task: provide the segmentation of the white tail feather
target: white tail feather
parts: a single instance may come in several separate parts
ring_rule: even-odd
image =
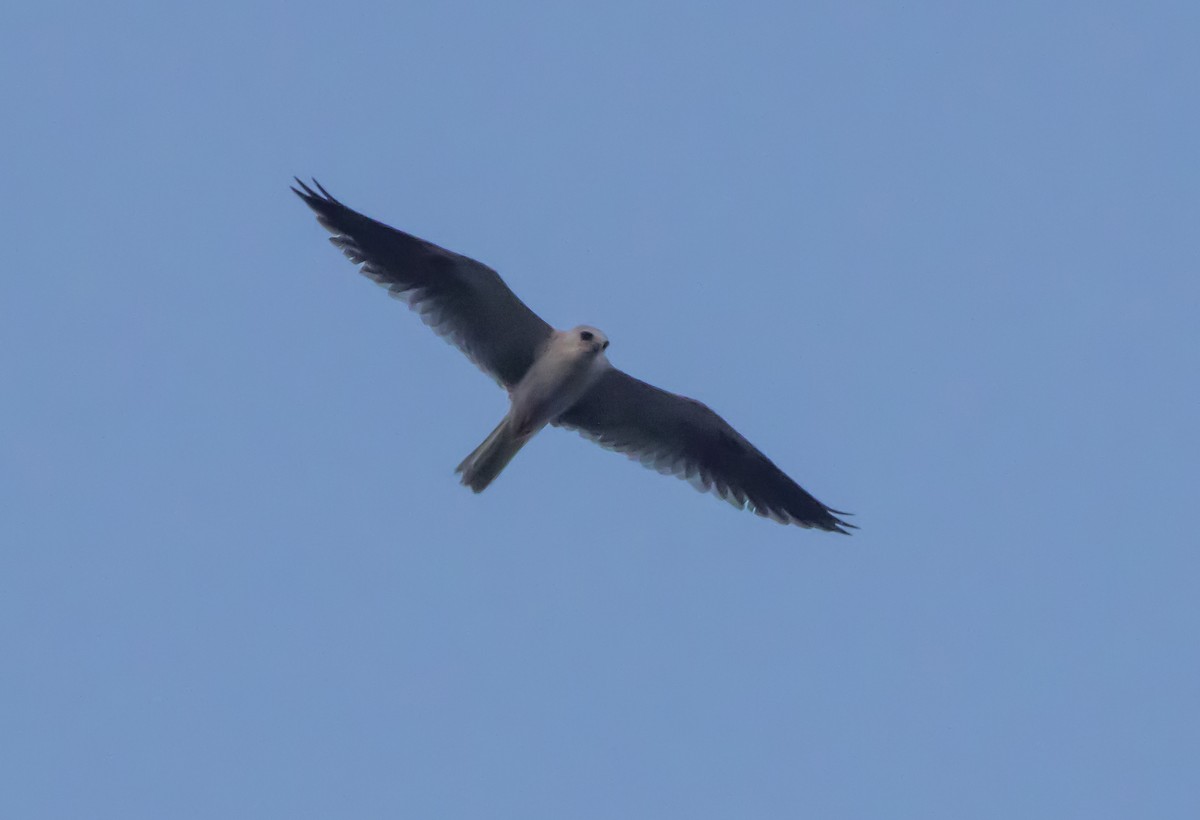
[[[476,493],[483,491],[499,474],[523,446],[527,443],[531,436],[518,436],[511,428],[510,415],[506,415],[492,432],[456,469],[456,473],[462,473],[461,483],[469,487]]]

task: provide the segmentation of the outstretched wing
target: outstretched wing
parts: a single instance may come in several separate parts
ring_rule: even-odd
[[[698,401],[664,391],[614,368],[606,372],[555,424],[574,429],[607,448],[621,452],[651,468],[689,480],[700,491],[710,491],[739,508],[745,508],[777,522],[844,533],[853,526],[835,515],[848,515],[824,505],[797,484],[715,412]]]
[[[300,188],[291,188],[317,215],[318,221],[333,234],[331,240],[353,263],[362,265],[361,272],[407,303],[439,334],[458,347],[484,371],[508,388],[516,385],[532,363],[539,348],[551,334],[552,328],[517,298],[494,270],[472,259],[447,250],[369,218],[341,204],[314,180],[316,191],[297,179]]]

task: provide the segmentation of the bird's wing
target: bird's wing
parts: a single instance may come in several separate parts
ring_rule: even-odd
[[[453,344],[502,385],[510,388],[516,385],[532,363],[542,345],[552,333],[552,327],[530,310],[507,286],[494,270],[472,259],[447,250],[369,218],[341,204],[314,180],[316,191],[298,179],[299,188],[291,188],[316,214],[319,222],[334,235],[330,239],[353,263],[362,265],[361,272],[401,299],[420,314],[424,322]]]
[[[688,480],[699,490],[712,492],[739,508],[746,508],[777,522],[844,533],[855,526],[835,516],[847,514],[828,508],[803,489],[712,410],[698,401],[664,391],[614,368],[607,371],[555,424],[574,429],[605,447],[623,453],[650,468]]]

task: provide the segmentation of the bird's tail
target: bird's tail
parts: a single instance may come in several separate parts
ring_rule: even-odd
[[[456,473],[462,473],[461,482],[477,493],[481,492],[493,481],[516,454],[529,440],[532,436],[516,434],[511,421],[511,414],[507,414],[491,434],[456,468]]]

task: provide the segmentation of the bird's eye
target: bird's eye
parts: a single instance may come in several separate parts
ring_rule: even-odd
[[[589,331],[582,331],[580,334],[580,338],[584,341],[592,341],[593,337],[593,333]]]

